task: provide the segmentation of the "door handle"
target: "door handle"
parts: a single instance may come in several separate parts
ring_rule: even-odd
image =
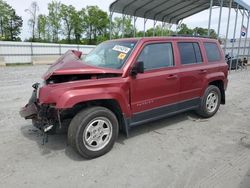
[[[166,79],[168,80],[173,79],[177,79],[179,77],[176,75],[169,75]]]
[[[201,69],[203,70],[199,70],[199,74],[203,74],[207,73],[207,70]]]

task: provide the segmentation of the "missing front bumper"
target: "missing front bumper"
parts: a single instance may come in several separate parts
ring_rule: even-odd
[[[36,117],[38,112],[37,107],[35,103],[30,103],[21,108],[19,112],[20,116],[26,119],[32,119]]]

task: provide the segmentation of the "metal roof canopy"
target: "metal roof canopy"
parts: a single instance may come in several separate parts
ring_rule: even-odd
[[[157,21],[165,22],[174,24],[178,24],[183,19],[210,8],[211,0],[117,0],[110,5],[110,11],[123,14],[147,19],[151,19]],[[249,6],[241,0],[235,0],[232,4],[232,8],[237,8],[238,3],[241,9],[246,9],[250,12],[250,6]],[[222,3],[222,7],[229,7],[230,0],[224,0]],[[215,0],[212,2],[212,6],[221,6],[221,1]]]
[[[112,37],[112,19],[113,13],[121,13],[123,18],[122,31],[122,37],[124,37],[124,23],[125,15],[129,15],[134,17],[134,38],[136,35],[136,23],[137,17],[144,18],[144,29],[143,33],[145,34],[146,23],[148,19],[154,20],[154,25],[153,36],[155,36],[155,29],[157,21],[162,22],[162,36],[165,23],[174,24],[178,24],[184,19],[188,17],[198,13],[204,10],[209,9],[208,29],[208,36],[210,36],[211,31],[212,9],[214,5],[220,7],[218,24],[217,31],[217,35],[220,36],[221,23],[222,15],[222,8],[225,7],[229,8],[227,21],[226,34],[226,38],[224,46],[224,50],[226,49],[229,32],[230,23],[231,15],[231,9],[234,9],[236,13],[235,23],[234,26],[233,39],[235,39],[238,20],[238,14],[240,13],[242,17],[241,26],[240,30],[245,27],[244,24],[245,15],[247,18],[247,24],[245,38],[243,55],[250,56],[250,45],[247,53],[246,53],[247,40],[249,27],[250,15],[250,6],[242,0],[115,0],[110,6],[110,40]],[[239,46],[237,52],[237,59],[240,51],[240,46],[242,38],[242,33],[239,39]],[[233,54],[234,50],[234,42],[232,45],[231,54]],[[232,60],[231,58],[230,67],[230,71],[232,66]],[[238,59],[237,61],[237,67],[238,65]]]

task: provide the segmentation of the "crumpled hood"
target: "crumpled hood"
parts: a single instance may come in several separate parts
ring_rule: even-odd
[[[54,64],[50,66],[46,73],[43,75],[43,79],[45,80],[49,79],[52,75],[72,75],[76,74],[80,75],[87,74],[108,74],[106,73],[115,74],[122,74],[122,71],[113,69],[105,68],[90,66],[86,64],[84,64],[84,62],[80,60],[81,54],[81,52],[72,50],[67,52],[57,60]]]

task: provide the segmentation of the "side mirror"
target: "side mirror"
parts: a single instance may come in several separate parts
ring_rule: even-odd
[[[139,73],[144,73],[144,62],[142,61],[138,61],[140,62],[136,62],[132,69],[130,74],[132,75],[130,76],[135,76]]]

